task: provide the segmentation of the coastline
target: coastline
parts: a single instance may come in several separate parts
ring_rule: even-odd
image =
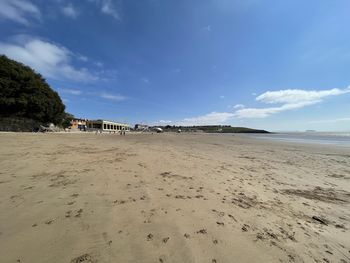
[[[125,136],[63,133],[63,134],[0,133],[0,163],[2,168],[0,180],[0,245],[4,262],[56,262],[58,258],[63,262],[114,262],[233,262],[280,262],[338,261],[348,262],[350,257],[349,223],[350,219],[350,152],[343,147],[261,140],[238,134],[233,136],[217,134],[129,134]]]
[[[306,144],[323,145],[327,145],[341,147],[350,147],[350,132],[318,132],[289,132],[279,133],[271,133],[267,135],[253,134],[255,135],[247,135],[254,138],[266,140],[283,142],[288,143]]]

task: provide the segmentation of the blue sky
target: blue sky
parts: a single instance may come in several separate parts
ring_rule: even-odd
[[[273,130],[350,130],[350,15],[350,0],[325,1],[317,0],[302,1],[250,0],[134,0],[0,0],[0,53],[31,66],[45,77],[53,89],[59,92],[69,112],[78,117],[93,119],[98,118],[134,123],[195,125],[200,124],[227,124]]]

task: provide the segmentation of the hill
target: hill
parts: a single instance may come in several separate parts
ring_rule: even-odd
[[[164,131],[171,131],[175,132],[181,129],[181,131],[186,132],[191,132],[200,131],[208,133],[269,133],[268,131],[264,130],[254,129],[243,127],[233,127],[229,125],[216,125],[196,126],[174,126],[166,125],[168,126],[163,126]]]
[[[50,87],[42,76],[29,67],[8,58],[3,55],[0,58],[0,114],[1,122],[0,129],[5,130],[27,130],[34,125],[52,123],[57,125],[61,124],[65,116],[65,106],[57,92],[51,89]]]

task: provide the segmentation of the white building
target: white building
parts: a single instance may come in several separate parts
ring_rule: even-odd
[[[110,121],[104,120],[88,120],[86,123],[88,129],[100,130],[103,131],[110,132],[129,131],[130,129],[129,125],[127,124]]]

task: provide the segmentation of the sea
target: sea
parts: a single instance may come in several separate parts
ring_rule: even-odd
[[[350,147],[350,132],[280,132],[282,133],[259,134],[255,134],[247,135],[258,139],[280,141],[292,143],[304,143],[324,145],[333,145],[343,147]]]

